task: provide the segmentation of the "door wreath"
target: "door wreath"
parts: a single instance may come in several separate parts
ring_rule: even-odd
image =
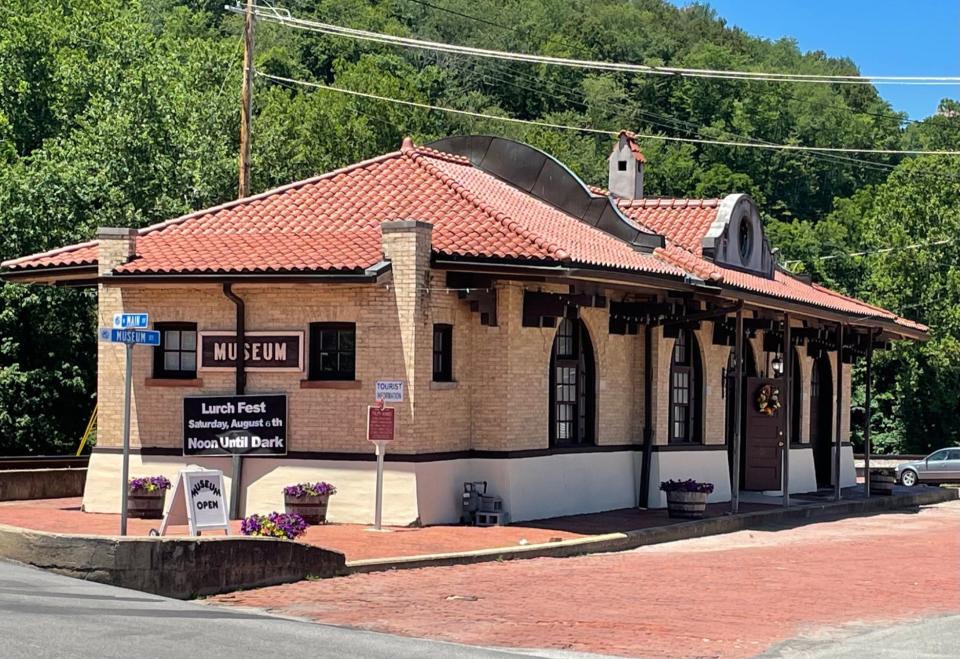
[[[771,384],[767,384],[760,387],[757,392],[756,399],[757,410],[762,414],[769,416],[773,415],[781,408],[780,397],[780,389]]]

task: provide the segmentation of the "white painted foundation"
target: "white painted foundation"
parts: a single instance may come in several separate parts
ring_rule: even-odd
[[[385,463],[383,523],[398,526],[420,523],[425,525],[457,523],[460,518],[460,497],[464,481],[488,481],[488,493],[501,497],[512,522],[635,507],[638,501],[642,454],[638,451],[557,454],[537,457],[501,459],[477,458],[428,462],[389,462]],[[249,458],[244,461],[242,508],[245,514],[283,511],[282,487],[291,483],[320,480],[332,482],[339,490],[330,500],[328,517],[331,522],[368,524],[373,522],[376,470],[374,461],[296,460],[281,458]],[[709,502],[729,502],[731,495],[727,452],[723,450],[657,451],[652,454],[649,498],[651,508],[666,507],[666,496],[658,489],[661,480],[690,478],[715,484]],[[93,452],[88,470],[82,508],[88,512],[119,513],[121,455]],[[164,475],[173,481],[181,469],[191,465],[223,470],[227,497],[232,489],[230,458],[185,458],[174,456],[146,456],[134,454],[130,461],[130,477]],[[790,492],[797,493],[816,491],[812,448],[790,449]],[[844,446],[841,455],[841,486],[848,487],[857,484],[852,447]]]
[[[638,479],[641,456],[636,450],[605,453],[574,453],[525,458],[497,459],[474,458],[429,462],[386,462],[384,477],[383,522],[392,525],[459,523],[461,496],[464,481],[488,481],[488,493],[501,497],[512,522],[633,507],[637,505]],[[330,498],[328,518],[331,522],[368,524],[373,522],[376,466],[374,461],[300,460],[273,458],[249,458],[244,461],[243,481],[246,486],[242,502],[244,515],[284,510],[282,487],[292,483],[323,480],[333,483],[339,492]],[[87,512],[119,513],[121,456],[117,454],[94,453],[89,466],[83,504]],[[191,464],[224,471],[227,498],[231,489],[231,461],[219,458],[187,461],[183,458],[131,455],[130,476],[165,475],[173,481],[180,470]]]
[[[728,457],[727,450],[671,450],[652,453],[649,498],[650,508],[666,508],[666,495],[659,490],[660,483],[669,479],[680,480],[692,479],[714,483],[714,492],[707,497],[709,503],[730,501],[731,497]]]
[[[851,445],[841,446],[841,466],[840,481],[841,487],[851,487],[856,486],[857,482],[853,448]]]

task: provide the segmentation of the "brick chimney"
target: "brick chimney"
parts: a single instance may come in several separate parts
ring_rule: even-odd
[[[645,158],[636,142],[635,135],[628,131],[621,131],[608,160],[609,166],[608,188],[610,192],[620,198],[629,200],[642,198]]]
[[[137,239],[138,233],[137,229],[101,227],[97,229],[96,237],[98,241],[98,275],[112,274],[113,269],[130,261],[136,254]]]

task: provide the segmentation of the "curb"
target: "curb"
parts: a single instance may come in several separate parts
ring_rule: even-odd
[[[380,559],[350,561],[346,563],[347,574],[472,564],[485,562],[528,559],[545,557],[560,558],[598,553],[619,552],[644,546],[746,530],[783,522],[811,523],[860,514],[926,506],[960,499],[960,490],[939,488],[914,493],[835,502],[815,503],[790,508],[761,511],[683,522],[671,525],[519,547],[510,546],[472,551]]]

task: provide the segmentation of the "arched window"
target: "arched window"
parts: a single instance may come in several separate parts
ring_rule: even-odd
[[[670,396],[669,439],[670,443],[693,443],[702,441],[701,427],[702,409],[702,367],[695,335],[689,329],[681,329],[676,339],[671,360],[670,381]]]
[[[563,318],[558,327],[551,352],[550,375],[550,442],[552,446],[566,446],[588,444],[594,442],[595,372],[593,351],[587,329],[579,318]]]

